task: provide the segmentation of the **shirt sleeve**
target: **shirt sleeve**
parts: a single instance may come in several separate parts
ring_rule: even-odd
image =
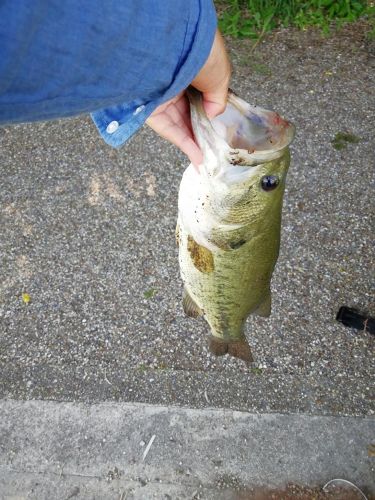
[[[81,0],[34,0],[30,3],[23,0],[3,0],[0,4],[0,123],[14,123],[50,119],[86,113],[90,113],[101,135],[108,144],[117,147],[121,145],[139,129],[156,107],[174,96],[189,85],[204,64],[211,50],[216,28],[216,15],[212,0]]]

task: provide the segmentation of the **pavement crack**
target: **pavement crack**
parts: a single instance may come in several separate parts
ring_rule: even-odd
[[[6,470],[7,473],[22,474],[26,474],[45,475],[45,476],[49,475],[61,477],[77,477],[95,479],[101,480],[105,479],[105,476],[88,474],[83,474],[76,472],[60,472],[50,471],[28,470],[20,470],[8,468],[2,466],[2,468]]]

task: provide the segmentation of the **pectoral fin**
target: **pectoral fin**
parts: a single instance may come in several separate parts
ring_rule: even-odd
[[[191,297],[187,291],[185,287],[184,289],[183,296],[183,301],[182,301],[185,314],[190,317],[196,318],[204,314],[203,313],[203,312]]]
[[[269,317],[271,313],[271,293],[269,292],[265,299],[258,307],[254,312],[254,314],[255,314],[262,317]]]

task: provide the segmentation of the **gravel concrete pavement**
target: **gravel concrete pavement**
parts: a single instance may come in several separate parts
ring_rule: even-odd
[[[251,318],[246,329],[257,362],[252,367],[227,357],[216,359],[208,353],[205,338],[208,332],[205,322],[184,317],[181,305],[181,287],[174,236],[178,187],[186,161],[179,152],[145,128],[126,147],[118,151],[106,146],[87,117],[0,129],[1,152],[0,207],[1,211],[0,270],[0,395],[4,397],[91,401],[110,400],[220,407],[265,412],[304,412],[312,414],[373,415],[374,340],[368,332],[351,330],[334,321],[340,305],[355,306],[375,315],[374,290],[374,68],[371,45],[364,37],[363,25],[359,23],[328,39],[313,32],[284,31],[273,35],[252,53],[250,41],[230,42],[235,71],[232,87],[247,101],[276,110],[296,124],[298,134],[292,146],[292,160],[284,203],[281,252],[272,283],[273,309],[271,319]],[[359,139],[357,143],[344,142],[341,150],[331,144],[337,133],[349,133]],[[30,303],[22,301],[22,293],[30,294]]]

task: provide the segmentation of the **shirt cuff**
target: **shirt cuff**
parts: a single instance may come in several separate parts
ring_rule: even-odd
[[[119,104],[91,113],[91,117],[105,142],[114,147],[119,147],[141,128],[147,119],[158,106],[172,98],[187,87],[195,77],[206,62],[212,47],[217,26],[216,12],[212,0],[201,0],[198,2],[200,11],[198,20],[195,26],[195,32],[191,46],[186,49],[188,52],[171,85],[161,93],[159,97],[147,102],[137,99],[131,102]]]

